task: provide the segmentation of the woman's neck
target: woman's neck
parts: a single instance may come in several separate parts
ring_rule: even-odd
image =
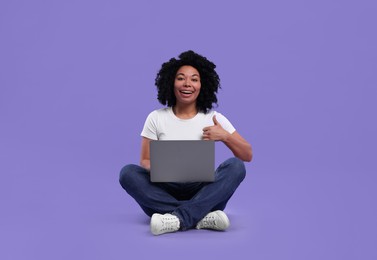
[[[190,105],[186,106],[182,105],[175,105],[172,109],[174,113],[178,118],[183,119],[190,119],[196,116],[197,112],[198,114],[198,108],[197,110],[196,105]]]

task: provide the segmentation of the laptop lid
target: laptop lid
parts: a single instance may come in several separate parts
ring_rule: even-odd
[[[150,142],[150,155],[151,169],[150,174],[152,182],[210,182],[214,181],[215,163],[215,145],[214,141],[194,140],[159,140]]]

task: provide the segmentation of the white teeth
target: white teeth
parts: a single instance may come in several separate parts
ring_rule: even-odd
[[[192,94],[194,92],[188,91],[181,91],[182,93],[187,94]]]

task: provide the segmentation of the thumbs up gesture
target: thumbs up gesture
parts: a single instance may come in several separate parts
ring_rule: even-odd
[[[214,125],[220,125],[221,126],[217,120],[216,117],[216,115],[214,115],[212,119],[213,119]]]
[[[212,119],[213,119],[214,126],[210,126],[203,128],[203,140],[207,140],[222,141],[226,140],[229,134],[230,135],[227,131],[222,128],[221,124],[217,121],[216,116],[215,114]]]

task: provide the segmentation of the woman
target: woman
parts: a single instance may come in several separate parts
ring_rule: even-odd
[[[158,90],[158,101],[167,107],[153,111],[146,119],[142,132],[141,157],[140,166],[131,164],[124,167],[120,174],[120,184],[137,202],[146,214],[151,217],[150,228],[154,235],[194,228],[203,229],[225,230],[230,224],[229,219],[223,211],[228,201],[244,178],[246,173],[243,161],[252,161],[252,150],[250,145],[235,129],[228,119],[221,114],[212,110],[213,104],[217,104],[216,94],[218,90],[220,81],[215,69],[215,64],[193,51],[188,51],[179,55],[179,59],[173,58],[163,64],[157,75],[155,82]],[[232,152],[235,157],[227,160],[218,167],[215,174],[215,181],[210,183],[151,183],[149,173],[150,165],[149,144],[151,140],[202,140],[222,141]]]

